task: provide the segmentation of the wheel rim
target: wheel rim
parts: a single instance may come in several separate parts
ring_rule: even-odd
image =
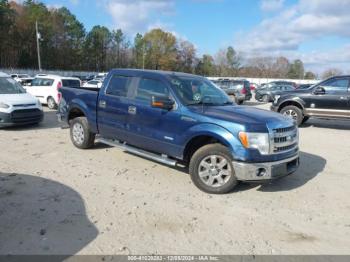
[[[51,97],[48,101],[48,106],[50,109],[54,108],[55,104],[55,103]]]
[[[215,187],[215,188],[224,186],[230,179],[232,175],[231,167],[227,159],[221,156],[217,155],[210,155],[202,160],[199,165],[198,170],[198,174],[202,182],[211,187]]]
[[[73,126],[72,135],[73,133],[73,138],[74,142],[80,145],[84,142],[84,131],[83,126],[79,123],[75,123]]]
[[[285,116],[292,118],[292,119],[297,120],[298,114],[297,116],[297,112],[291,109],[287,110],[282,114]]]

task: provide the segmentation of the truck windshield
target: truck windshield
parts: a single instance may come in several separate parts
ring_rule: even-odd
[[[180,99],[183,104],[187,106],[204,104],[207,105],[229,105],[233,103],[223,90],[222,90],[209,81],[203,78],[187,77],[171,76],[171,82],[174,88],[173,88],[175,92]]]
[[[0,94],[21,94],[27,92],[23,88],[18,82],[11,78],[7,78],[3,77],[1,78],[0,79]]]

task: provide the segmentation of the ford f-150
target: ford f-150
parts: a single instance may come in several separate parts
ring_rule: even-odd
[[[121,148],[126,151],[172,166],[179,164],[188,166],[192,181],[200,189],[209,193],[226,193],[232,190],[239,181],[255,181],[272,180],[292,173],[299,167],[298,130],[296,123],[291,119],[274,112],[234,104],[224,92],[205,78],[188,74],[171,72],[123,69],[116,69],[109,73],[100,89],[90,89],[65,87],[60,88],[61,96],[58,111],[59,120],[69,123],[71,140],[76,147],[83,149],[90,148],[97,142]]]

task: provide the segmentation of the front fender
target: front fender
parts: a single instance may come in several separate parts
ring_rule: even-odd
[[[216,139],[229,148],[232,153],[234,160],[240,160],[244,159],[244,154],[245,156],[246,151],[239,140],[238,137],[234,136],[231,132],[224,128],[218,125],[206,123],[205,124],[201,124],[194,126],[187,131],[185,140],[184,145],[185,143],[185,148],[191,140],[197,137],[202,136],[208,136],[212,137]]]

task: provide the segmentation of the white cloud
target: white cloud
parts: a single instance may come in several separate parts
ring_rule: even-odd
[[[326,0],[301,0],[298,4],[283,10],[278,15],[264,19],[260,24],[246,35],[245,41],[248,37],[250,45],[243,49],[249,49],[253,51],[284,50],[297,50],[302,42],[325,36],[333,36],[350,37],[350,15],[349,17],[350,4],[349,0],[332,1]],[[245,43],[238,43],[240,47],[244,47]]]
[[[261,4],[260,5],[261,9],[265,12],[269,12],[276,11],[282,8],[284,3],[284,0],[261,0]]]
[[[118,28],[122,28],[124,31],[132,34],[138,32],[143,32],[151,26],[155,24],[164,24],[160,22],[160,18],[171,14],[174,12],[175,4],[175,0],[105,0],[107,12],[111,15],[114,23],[114,26]]]

